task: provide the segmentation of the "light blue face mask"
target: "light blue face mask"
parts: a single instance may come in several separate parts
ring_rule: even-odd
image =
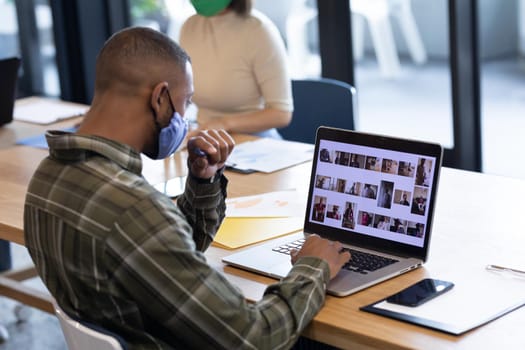
[[[169,125],[168,125],[160,130],[158,141],[158,150],[157,154],[153,159],[163,159],[173,154],[177,150],[184,140],[188,131],[188,122],[182,118],[182,117],[176,110],[172,102],[171,97],[168,90],[167,92],[170,104],[174,112],[170,121]]]

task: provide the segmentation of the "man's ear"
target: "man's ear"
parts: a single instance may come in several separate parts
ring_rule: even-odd
[[[150,105],[152,109],[155,113],[155,115],[161,115],[161,106],[164,101],[163,100],[167,94],[165,94],[165,90],[168,88],[168,84],[166,81],[162,81],[164,82],[157,83],[154,87],[151,94],[150,101]]]

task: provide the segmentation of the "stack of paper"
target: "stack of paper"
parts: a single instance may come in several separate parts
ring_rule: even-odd
[[[292,233],[303,229],[304,219],[305,201],[306,195],[300,193],[296,191],[279,191],[259,195],[234,198],[228,199],[226,202],[227,206],[226,217],[217,233],[213,245],[227,249],[234,249]]]
[[[250,170],[269,173],[314,159],[313,158],[314,145],[305,143],[266,138],[262,138],[257,140],[242,143],[236,146],[233,151],[228,160],[227,166],[231,169],[246,172]]]
[[[76,117],[84,114],[88,110],[88,106],[63,101],[54,99],[44,98],[32,98],[31,103],[19,103],[15,104],[14,113],[13,117],[15,120],[39,124],[50,124],[65,119]]]

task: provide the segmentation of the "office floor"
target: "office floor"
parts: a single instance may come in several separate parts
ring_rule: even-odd
[[[27,321],[19,322],[15,314],[15,308],[20,307],[19,303],[0,296],[0,324],[6,327],[10,336],[7,342],[0,344],[0,350],[68,350],[57,319],[52,315],[33,308],[27,307],[22,311],[22,314],[29,314]],[[13,260],[13,264],[15,268],[25,267],[31,264],[31,260],[25,248],[16,244],[11,244],[11,249]],[[35,278],[26,282],[33,287],[42,290],[46,290],[39,278]]]
[[[356,121],[359,129],[396,135],[428,139],[447,145],[452,144],[452,129],[449,67],[446,62],[430,62],[420,67],[404,62],[401,76],[396,80],[385,80],[379,75],[375,60],[369,59],[359,63],[356,73],[359,92],[359,117]],[[484,63],[482,68],[483,154],[484,172],[525,179],[525,163],[516,158],[520,150],[525,149],[525,138],[521,134],[525,127],[525,62],[510,59]],[[0,324],[5,325],[10,333],[10,340],[0,345],[0,350],[60,350],[66,347],[58,322],[54,316],[32,309],[28,321],[18,323],[13,311],[17,303],[0,296]],[[24,248],[13,244],[13,258],[15,266],[24,266],[30,263],[30,259]],[[39,288],[44,288],[39,280],[35,279],[29,282]]]

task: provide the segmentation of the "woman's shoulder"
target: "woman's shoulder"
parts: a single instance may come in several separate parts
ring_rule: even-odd
[[[246,17],[249,21],[250,21],[255,25],[274,25],[272,21],[262,12],[256,9],[252,9],[251,13]]]
[[[191,25],[196,22],[203,18],[203,17],[196,14],[194,14],[185,19],[183,23],[182,22],[182,27],[186,26]]]
[[[253,9],[249,15],[245,19],[246,23],[254,30],[266,32],[278,33],[277,26],[263,13],[255,9]]]
[[[197,14],[194,14],[189,17],[183,22],[180,30],[181,36],[189,31],[193,30],[193,29],[201,19],[202,16],[198,16]]]
[[[190,28],[195,28],[207,23],[215,23],[230,28],[234,28],[238,32],[240,27],[243,32],[248,32],[252,35],[254,32],[267,33],[273,33],[278,32],[276,25],[263,13],[255,9],[253,9],[247,16],[241,16],[232,12],[227,13],[223,15],[210,17],[205,17],[195,14],[186,19],[183,24],[181,30],[186,30]]]

